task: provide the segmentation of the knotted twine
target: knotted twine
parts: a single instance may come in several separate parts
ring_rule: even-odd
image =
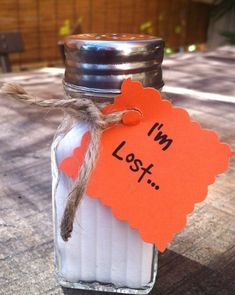
[[[30,95],[26,90],[16,83],[6,83],[1,87],[1,92],[9,95],[20,101],[22,101],[31,105],[46,108],[60,109],[71,116],[75,119],[88,123],[90,127],[90,140],[88,148],[86,152],[85,157],[77,178],[75,181],[72,189],[68,196],[60,227],[60,233],[63,240],[67,242],[70,237],[73,230],[73,224],[77,208],[86,190],[87,185],[92,172],[95,167],[99,152],[101,136],[102,132],[109,127],[114,124],[120,123],[124,114],[130,111],[137,111],[134,109],[121,111],[108,114],[104,114],[102,110],[108,103],[101,103],[95,102],[90,99],[82,97],[78,99],[74,98],[67,94],[65,99],[56,100],[54,99],[46,99]],[[61,131],[64,127],[62,122],[60,129]]]

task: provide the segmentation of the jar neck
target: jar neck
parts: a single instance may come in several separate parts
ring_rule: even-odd
[[[90,99],[97,103],[112,103],[114,99],[114,97],[121,93],[120,91],[110,92],[111,91],[106,92],[102,92],[94,91],[94,89],[90,88],[82,87],[74,85],[71,84],[64,81],[63,82],[64,89],[66,94],[73,98],[77,98],[79,99],[83,98]]]
[[[79,99],[84,98],[93,100],[96,103],[113,103],[114,99],[117,95],[121,94],[121,90],[112,92],[110,91],[105,92],[95,91],[91,88],[82,87],[74,85],[71,84],[64,81],[63,82],[64,89],[66,94],[73,98],[77,98]],[[156,89],[161,92],[163,87],[159,88],[161,89]]]

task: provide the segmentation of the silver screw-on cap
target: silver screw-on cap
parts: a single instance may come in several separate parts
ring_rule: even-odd
[[[87,90],[93,92],[119,93],[122,81],[130,77],[134,80],[139,81],[145,86],[150,86],[159,89],[163,86],[161,63],[162,63],[164,52],[164,43],[162,39],[148,35],[128,34],[81,34],[77,35],[68,36],[65,40],[66,67],[64,80],[70,87]]]

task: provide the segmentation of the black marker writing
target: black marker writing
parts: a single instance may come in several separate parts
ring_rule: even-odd
[[[152,174],[152,172],[150,172],[151,168],[155,165],[151,164],[149,165],[145,168],[142,167],[141,170],[143,170],[143,172],[140,177],[139,176],[138,182],[142,182],[141,181],[146,174]]]
[[[124,159],[117,154],[120,149],[121,151],[122,147],[127,143],[124,141],[122,142],[121,143],[117,148],[116,148],[112,154],[112,155],[118,159],[118,160],[122,160]]]
[[[136,172],[140,171],[142,172],[137,180],[139,184],[142,181],[146,175],[150,175],[152,174],[151,169],[155,166],[152,164],[150,164],[145,167],[143,164],[143,161],[137,158],[136,157],[134,153],[130,153],[125,155],[123,150],[125,145],[126,145],[126,141],[122,141],[114,151],[112,154],[114,157],[120,161],[124,161],[130,164],[129,168],[132,172]]]
[[[153,132],[157,129],[158,132],[157,133],[154,138],[154,141],[158,141],[160,145],[166,145],[161,149],[164,151],[165,151],[169,148],[173,141],[172,139],[168,138],[168,135],[163,133],[160,129],[165,125],[158,123],[154,123],[154,125],[152,126],[147,134],[149,136],[151,136]]]

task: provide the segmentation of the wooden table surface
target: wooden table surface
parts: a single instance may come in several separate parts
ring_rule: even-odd
[[[53,271],[53,241],[51,203],[50,150],[51,141],[62,115],[53,111],[46,111],[27,106],[1,94],[0,99],[0,155],[1,159],[0,180],[0,294],[6,295],[67,294],[73,295],[78,294],[97,294],[88,292],[62,288],[57,284]],[[224,174],[219,176],[214,184],[210,186],[207,199],[202,203],[196,205],[195,210],[188,218],[188,224],[184,230],[175,237],[168,250],[159,256],[159,269],[157,282],[150,294],[155,295],[185,295],[235,295],[235,289],[235,164],[235,160],[233,157],[229,170]],[[164,64],[164,75],[166,84],[167,96],[176,105],[186,108],[192,117],[200,122],[202,126],[216,130],[220,135],[221,140],[230,144],[235,150],[235,80],[235,50],[231,48],[224,48],[210,53],[180,54],[167,58]],[[43,69],[37,71],[6,75],[1,77],[0,82],[13,81],[19,82],[28,90],[40,96],[57,98],[63,95],[61,82],[62,76],[62,69]]]

